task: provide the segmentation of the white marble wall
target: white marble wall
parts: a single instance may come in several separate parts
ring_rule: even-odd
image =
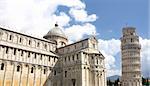
[[[131,27],[127,27],[123,28],[123,36],[121,38],[121,46],[122,62],[122,86],[142,86],[141,71],[140,54],[141,46],[139,42],[139,39],[138,34],[137,36],[135,29],[137,28]]]
[[[56,49],[56,44],[47,40],[37,38],[29,36],[19,33],[0,28],[0,68],[0,86],[39,86],[43,86],[48,77],[52,72],[53,68],[55,65],[58,59],[58,56],[53,53]]]

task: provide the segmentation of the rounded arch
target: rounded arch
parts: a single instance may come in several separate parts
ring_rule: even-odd
[[[5,70],[4,69],[5,64],[3,63],[1,63],[1,70]]]
[[[16,69],[17,73],[18,72],[22,69],[22,64],[18,63]]]
[[[66,46],[66,43],[63,41],[61,41],[59,42],[61,46]]]
[[[57,46],[58,44],[56,40],[52,40],[54,41],[54,44],[55,42]]]
[[[44,67],[43,73],[46,74],[47,70],[47,69],[48,68]]]
[[[19,64],[17,67],[17,72],[19,72],[21,67],[20,66]]]
[[[34,73],[35,67],[36,66],[32,66],[31,69],[31,73]]]

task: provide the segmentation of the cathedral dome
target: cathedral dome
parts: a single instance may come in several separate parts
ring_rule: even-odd
[[[67,39],[66,35],[65,34],[58,26],[58,24],[55,24],[55,27],[50,30],[44,37],[45,38],[47,38],[51,36],[57,36],[62,37],[66,39]]]

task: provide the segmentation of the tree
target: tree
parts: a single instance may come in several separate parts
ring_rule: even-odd
[[[147,77],[146,82],[146,86],[149,86],[149,79]]]
[[[107,82],[108,86],[112,86],[112,83],[109,79]]]
[[[117,81],[116,79],[114,83],[115,86],[119,86],[118,82],[119,84],[120,81],[118,77]]]
[[[142,79],[142,84],[144,85],[146,80],[143,76]]]

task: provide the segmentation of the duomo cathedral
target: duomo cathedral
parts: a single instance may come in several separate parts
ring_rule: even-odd
[[[55,24],[54,28],[53,28],[45,35],[44,35],[42,39],[37,37],[35,37],[0,27],[0,86],[106,86],[106,70],[104,61],[105,57],[102,54],[98,49],[98,41],[95,36],[91,36],[89,37],[73,43],[72,44],[68,44],[68,39],[64,32],[62,31],[58,25],[59,24]]]

